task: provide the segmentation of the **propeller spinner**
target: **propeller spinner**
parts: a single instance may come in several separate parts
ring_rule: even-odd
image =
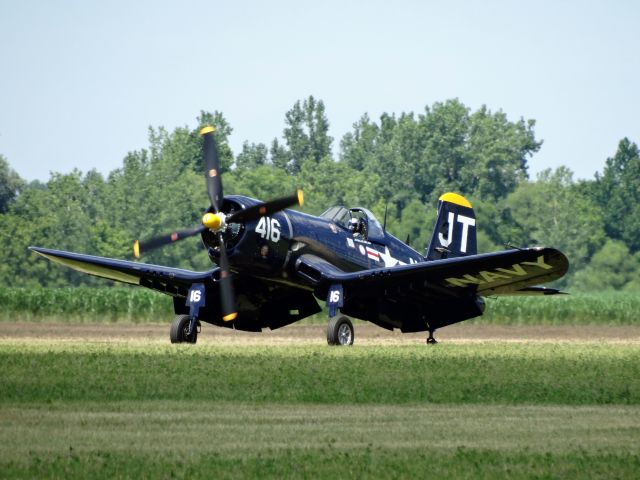
[[[237,316],[237,311],[235,307],[235,297],[228,257],[222,234],[230,223],[243,223],[256,220],[265,215],[269,215],[295,205],[303,206],[304,198],[302,190],[298,190],[294,195],[283,197],[259,204],[226,215],[221,209],[224,199],[219,156],[214,134],[216,129],[212,126],[206,126],[199,131],[203,139],[203,155],[205,162],[205,176],[207,190],[213,212],[206,213],[202,218],[201,225],[194,228],[176,231],[141,242],[136,240],[133,246],[134,255],[137,259],[144,252],[200,234],[207,229],[217,234],[220,251],[219,263],[220,271],[219,282],[222,316],[224,321],[233,321]]]

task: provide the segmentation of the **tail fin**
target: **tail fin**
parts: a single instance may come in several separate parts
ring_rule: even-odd
[[[438,215],[430,243],[425,253],[425,259],[432,260],[457,257],[477,254],[476,229],[476,223],[474,211],[469,201],[459,194],[449,192],[444,194],[439,198],[438,209]]]

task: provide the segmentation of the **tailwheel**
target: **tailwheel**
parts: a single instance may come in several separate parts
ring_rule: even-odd
[[[190,321],[190,315],[177,315],[172,322],[170,330],[170,337],[171,343],[188,343],[195,344],[197,340],[198,331],[200,327],[200,322],[197,322],[196,326],[189,335]]]
[[[327,341],[330,346],[348,346],[353,345],[354,339],[355,338],[353,325],[348,317],[339,315],[330,319],[327,330]]]
[[[429,335],[426,341],[427,344],[436,344],[438,343],[436,339],[433,336],[434,330],[429,330]]]

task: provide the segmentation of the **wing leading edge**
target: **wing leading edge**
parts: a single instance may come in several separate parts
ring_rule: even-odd
[[[198,272],[142,263],[56,250],[37,247],[28,247],[33,251],[52,261],[87,274],[116,281],[142,286],[176,296],[185,296],[191,285],[195,283],[207,283],[213,281],[217,273],[218,268],[203,272]]]

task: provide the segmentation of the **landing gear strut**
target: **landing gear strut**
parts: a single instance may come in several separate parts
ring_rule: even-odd
[[[436,339],[433,336],[434,330],[429,330],[429,334],[427,339],[426,342],[428,344],[436,344],[438,343]]]

